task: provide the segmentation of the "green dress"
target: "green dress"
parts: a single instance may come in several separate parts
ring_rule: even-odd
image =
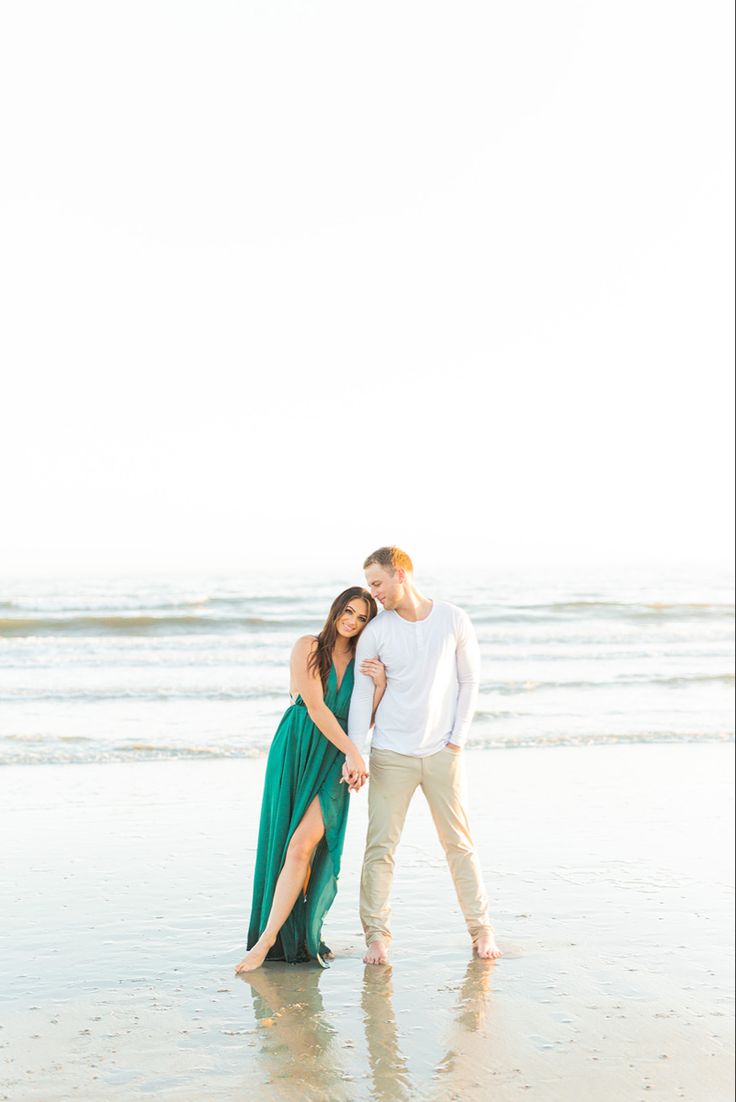
[[[321,939],[322,923],[336,895],[350,798],[347,785],[340,783],[344,754],[322,734],[312,721],[300,695],[286,711],[271,744],[266,769],[253,888],[253,897],[247,947],[252,948],[265,928],[272,904],[277,879],[283,868],[290,839],[315,797],[319,797],[326,832],[315,850],[305,894],[299,897],[266,959],[295,963],[318,959],[321,964],[328,950]],[[354,660],[350,660],[339,688],[334,663],[330,669],[325,694],[325,702],[345,731],[354,677]]]

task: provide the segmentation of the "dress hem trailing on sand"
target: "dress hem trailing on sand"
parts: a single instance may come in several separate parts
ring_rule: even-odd
[[[315,850],[304,893],[298,899],[266,959],[297,963],[316,960],[324,966],[324,958],[329,952],[321,937],[324,918],[336,895],[349,806],[349,793],[346,785],[340,783],[344,754],[322,734],[312,721],[300,695],[284,714],[272,741],[266,769],[253,888],[253,897],[247,947],[252,948],[265,928],[272,905],[276,883],[285,863],[288,846],[295,831],[315,797],[319,798],[326,832]],[[325,702],[345,730],[353,683],[353,664],[351,660],[338,687],[334,664],[328,676]]]

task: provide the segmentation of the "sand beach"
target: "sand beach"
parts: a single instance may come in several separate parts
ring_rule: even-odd
[[[364,967],[356,900],[367,803],[359,794],[352,806],[339,894],[324,931],[336,956],[330,968],[272,964],[244,979],[232,973],[243,949],[264,761],[259,759],[8,766],[1,771],[3,969],[0,1044],[0,1098],[17,1102],[103,1101],[153,1097],[176,1102],[211,1100],[457,1100],[684,1099],[712,1102],[732,1097],[732,851],[733,744],[703,743],[467,751],[471,814],[504,958],[494,965],[472,959],[449,876],[421,793],[412,806],[398,862],[394,898],[395,941],[391,967]]]

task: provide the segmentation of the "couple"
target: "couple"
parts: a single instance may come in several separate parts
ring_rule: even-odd
[[[420,784],[428,801],[477,956],[488,960],[500,956],[488,917],[486,896],[464,806],[462,748],[471,724],[478,691],[480,655],[469,616],[452,604],[426,599],[415,586],[411,558],[397,547],[382,547],[363,563],[367,588],[353,587],[336,597],[320,635],[298,639],[291,656],[291,704],[274,735],[268,758],[260,823],[247,954],[234,970],[239,973],[253,971],[267,959],[300,962],[316,959],[322,965],[332,955],[321,939],[323,920],[336,895],[350,796],[364,785],[369,772],[362,754],[370,728],[374,727],[370,758],[369,821],[360,892],[360,912],[367,945],[365,964],[387,964],[391,932],[388,924],[395,852],[413,793]],[[377,616],[377,600],[385,610]]]

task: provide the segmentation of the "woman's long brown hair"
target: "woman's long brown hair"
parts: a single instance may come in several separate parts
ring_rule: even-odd
[[[337,637],[336,623],[350,603],[358,599],[364,600],[368,607],[368,622],[377,615],[377,604],[370,592],[358,585],[344,590],[333,602],[324,625],[317,637],[317,645],[308,659],[308,670],[319,671],[324,693],[327,689],[327,681],[333,660],[332,655]],[[349,641],[350,647],[354,655],[359,634]]]

